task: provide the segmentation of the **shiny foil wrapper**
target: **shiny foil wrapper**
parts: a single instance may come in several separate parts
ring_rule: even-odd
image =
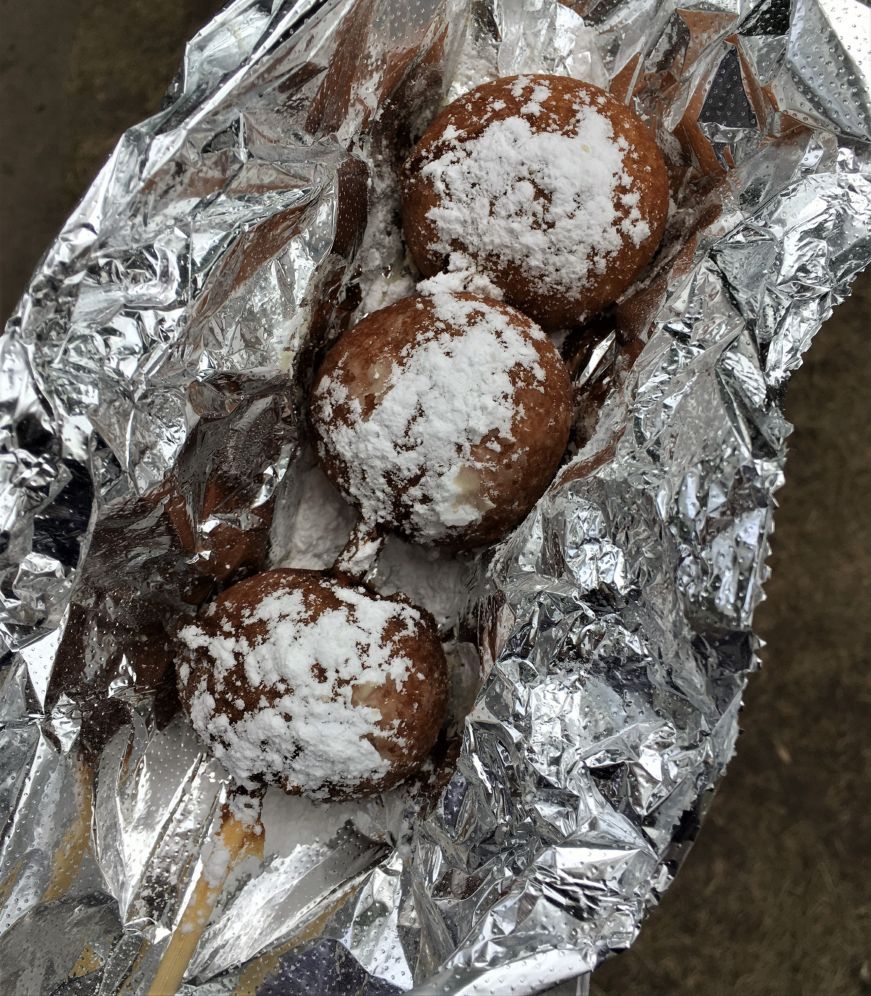
[[[127,133],[44,259],[0,342],[3,681],[1,787],[6,823],[0,867],[0,969],[6,994],[146,992],[177,973],[184,994],[532,993],[591,972],[603,957],[628,946],[677,869],[734,748],[742,692],[759,645],[752,631],[790,428],[781,411],[782,390],[812,338],[871,254],[871,79],[867,8],[858,0],[673,3],[528,0],[235,1],[194,38],[162,111]],[[227,528],[266,550],[265,521],[293,503],[308,450],[302,410],[313,355],[354,313],[409,282],[397,229],[395,170],[414,138],[445,101],[486,79],[532,70],[567,74],[607,86],[651,122],[670,165],[674,201],[665,245],[644,284],[597,327],[576,378],[582,407],[576,454],[524,524],[488,557],[470,561],[448,642],[468,659],[470,614],[476,612],[483,679],[457,751],[433,791],[401,791],[364,804],[316,805],[267,791],[248,843],[229,861],[225,830],[243,801],[173,706],[162,622],[201,601],[209,534]],[[225,468],[223,503],[209,505],[208,481]],[[207,923],[191,920],[208,893]],[[178,539],[182,511],[191,542]]]

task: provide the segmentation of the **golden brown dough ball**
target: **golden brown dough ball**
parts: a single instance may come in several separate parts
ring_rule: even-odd
[[[565,450],[571,422],[571,387],[567,370],[552,343],[532,321],[509,306],[461,292],[411,297],[371,314],[338,340],[326,357],[314,381],[311,410],[322,466],[347,499],[359,507],[364,521],[399,531],[413,541],[462,547],[479,545],[499,540],[526,515],[552,479]]]
[[[462,253],[502,290],[506,300],[549,329],[574,325],[616,300],[652,259],[665,228],[669,197],[666,167],[655,141],[639,117],[600,88],[567,77],[534,75],[502,78],[478,87],[445,108],[428,128],[404,168],[402,196],[404,229],[408,247],[420,271],[428,277],[444,269],[451,253]]]
[[[418,769],[435,745],[447,708],[446,663],[433,618],[399,596],[383,597],[315,571],[275,569],[242,581],[224,592],[203,616],[181,630],[178,686],[182,703],[201,739],[237,780],[277,784],[290,794],[304,794],[313,798],[358,798],[388,789]]]

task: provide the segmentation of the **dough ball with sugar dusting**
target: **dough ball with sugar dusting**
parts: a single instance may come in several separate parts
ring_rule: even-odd
[[[181,655],[177,671],[181,701],[201,739],[237,780],[277,784],[289,793],[329,799],[358,798],[388,789],[418,770],[434,746],[447,709],[447,670],[433,618],[399,596],[383,597],[315,571],[275,569],[245,580],[226,590],[199,619],[180,630]]]
[[[572,401],[569,375],[555,347],[534,322],[505,304],[459,292],[410,297],[368,316],[333,345],[315,378],[311,408],[321,464],[346,498],[359,507],[364,521],[398,531],[413,541],[457,547],[482,545],[500,539],[527,514],[552,479],[565,450],[571,423]]]
[[[669,200],[668,179],[662,155],[640,117],[599,88],[570,78],[547,75],[506,77],[478,87],[446,107],[428,128],[404,168],[402,198],[404,231],[410,252],[425,277],[443,270],[451,253],[462,252],[503,291],[506,300],[549,329],[574,325],[616,300],[652,259],[664,231]]]

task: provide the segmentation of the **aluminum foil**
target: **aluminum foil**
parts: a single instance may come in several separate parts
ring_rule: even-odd
[[[2,808],[8,815],[0,861],[0,962],[4,993],[143,993],[176,973],[182,993],[532,993],[585,973],[633,941],[645,913],[671,881],[734,747],[741,696],[759,644],[752,631],[790,427],[781,413],[782,390],[817,330],[871,256],[871,77],[868,8],[857,0],[558,3],[554,0],[296,0],[236,0],[193,40],[163,110],[127,133],[42,262],[0,342],[3,685]],[[486,78],[538,69],[606,84],[649,119],[670,162],[674,203],[665,248],[641,288],[610,315],[578,370],[578,453],[525,522],[464,585],[476,598],[484,679],[437,792],[402,791],[364,805],[315,805],[271,791],[237,817],[242,799],[172,706],[163,622],[203,600],[210,538],[219,527],[265,542],[262,524],[292,500],[306,455],[302,395],[315,350],[362,305],[410,286],[395,218],[395,164],[442,102]],[[229,862],[225,830],[231,820],[254,828]],[[219,470],[225,493],[217,510],[203,496]],[[191,536],[181,540],[175,515],[183,505]],[[446,638],[462,649],[460,616]],[[206,895],[207,920],[190,919]]]

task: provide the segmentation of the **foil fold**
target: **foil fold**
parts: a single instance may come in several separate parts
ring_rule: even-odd
[[[0,858],[0,962],[5,992],[106,993],[149,990],[189,931],[198,889],[209,901],[178,990],[184,993],[532,993],[585,974],[634,940],[644,916],[674,877],[734,748],[742,692],[758,658],[751,617],[762,595],[775,494],[783,479],[788,426],[781,409],[784,388],[820,326],[871,256],[871,64],[859,41],[868,10],[857,0],[679,4],[637,0],[420,0],[406,9],[384,0],[234,1],[189,43],[182,69],[159,114],[128,132],[39,266],[0,343],[0,572],[2,807],[8,815]],[[589,406],[574,456],[529,517],[491,556],[439,569],[465,589],[442,628],[457,660],[472,663],[467,600],[475,601],[482,684],[436,793],[407,789],[361,804],[317,806],[270,791],[256,807],[252,834],[229,870],[222,835],[240,797],[175,709],[162,621],[202,602],[217,530],[234,530],[265,544],[264,522],[277,510],[270,540],[277,551],[309,459],[303,410],[307,376],[318,347],[370,302],[414,286],[398,235],[395,169],[414,137],[445,101],[498,74],[560,72],[607,86],[649,120],[669,161],[674,202],[664,249],[643,282],[610,316],[575,379]],[[218,469],[226,491],[216,505],[206,497]]]

